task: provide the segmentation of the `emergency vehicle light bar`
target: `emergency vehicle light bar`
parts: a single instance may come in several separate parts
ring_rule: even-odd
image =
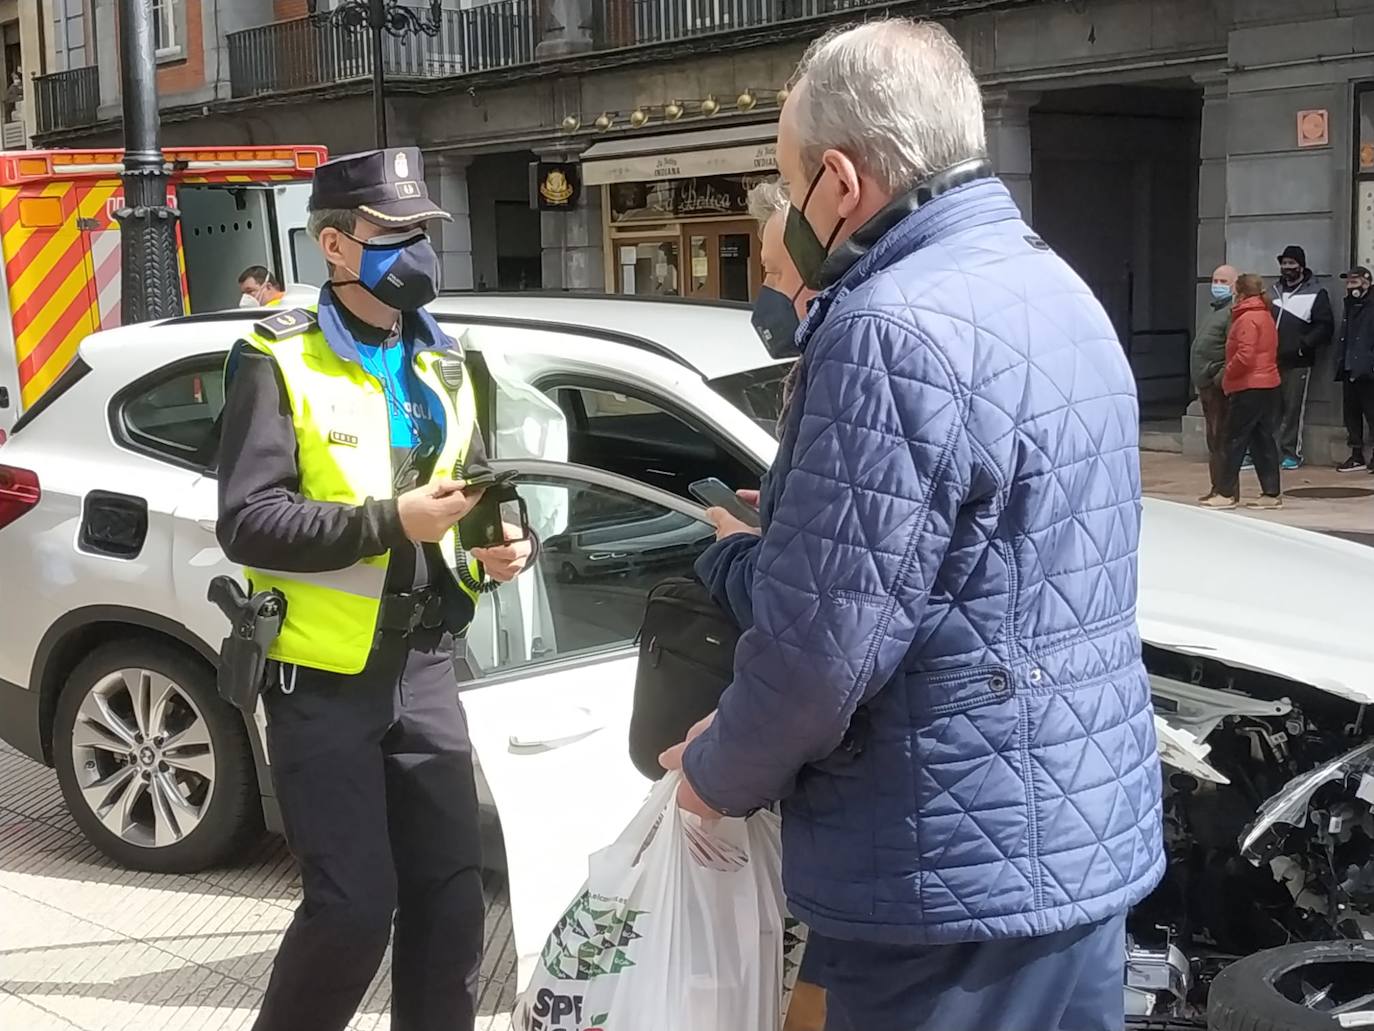
[[[309,174],[328,157],[326,149],[320,146],[293,147],[197,148],[165,148],[164,155],[173,172],[292,172]],[[15,185],[55,178],[117,174],[122,171],[123,151],[118,149],[104,150],[56,150],[5,153],[0,159],[0,185]]]

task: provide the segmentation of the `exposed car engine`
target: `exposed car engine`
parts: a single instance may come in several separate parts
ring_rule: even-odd
[[[1362,705],[1303,684],[1147,647],[1164,767],[1164,835],[1169,867],[1159,888],[1131,912],[1131,947],[1127,976],[1128,1011],[1134,1014],[1195,1018],[1204,1011],[1209,982],[1227,962],[1257,951],[1297,942],[1374,938],[1374,716]]]

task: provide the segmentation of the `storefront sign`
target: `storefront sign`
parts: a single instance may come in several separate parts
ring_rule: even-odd
[[[771,177],[767,175],[723,175],[672,180],[664,182],[617,183],[609,187],[611,222],[616,223],[640,221],[663,221],[686,217],[710,216],[725,217],[747,214],[748,209],[747,194],[756,184]]]
[[[776,148],[773,142],[762,143],[716,149],[696,150],[656,155],[625,156],[585,162],[583,169],[584,180],[588,185],[650,182],[722,175],[733,173],[768,173],[776,168]]]
[[[581,178],[579,165],[575,163],[535,162],[530,165],[531,173],[531,207],[541,210],[569,210],[577,207],[580,196]]]

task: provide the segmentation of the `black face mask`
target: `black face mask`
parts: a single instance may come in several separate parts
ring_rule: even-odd
[[[751,319],[752,324],[770,356],[776,360],[798,356],[795,339],[800,323],[795,310],[794,299],[773,288],[763,286],[755,302]]]
[[[427,236],[420,232],[399,240],[389,237],[364,241],[347,234],[362,246],[363,252],[357,279],[338,282],[335,286],[358,284],[387,307],[403,312],[414,312],[432,302],[438,295],[439,259]]]
[[[784,230],[784,244],[805,285],[811,289],[818,290],[823,287],[822,268],[829,254],[834,241],[845,221],[842,217],[836,223],[827,240],[822,243],[805,216],[805,210],[813,193],[826,171],[823,165],[811,181],[801,206],[789,208]]]

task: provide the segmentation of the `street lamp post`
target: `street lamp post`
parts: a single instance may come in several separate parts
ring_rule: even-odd
[[[382,47],[386,36],[402,40],[423,35],[433,37],[439,33],[442,23],[442,0],[430,0],[428,14],[403,6],[399,0],[338,0],[328,12],[318,12],[318,0],[307,0],[308,15],[317,20],[340,28],[354,34],[370,33],[376,146],[383,149],[388,145],[385,97],[385,67]]]
[[[179,315],[184,312],[176,237],[177,211],[167,204],[168,173],[159,138],[160,126],[156,82],[156,64],[151,0],[120,0],[120,24],[121,78],[124,133],[123,206],[113,212],[121,230],[121,312],[123,324]]]

